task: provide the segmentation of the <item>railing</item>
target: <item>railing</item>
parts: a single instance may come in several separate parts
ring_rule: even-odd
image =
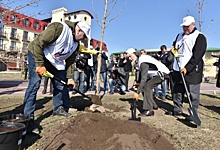
[[[23,37],[22,41],[25,42],[30,42],[30,37],[24,36]]]
[[[6,38],[7,36],[6,30],[4,33],[4,30],[1,36],[0,34],[0,37]]]

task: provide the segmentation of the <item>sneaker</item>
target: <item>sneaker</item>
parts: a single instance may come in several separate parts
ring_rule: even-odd
[[[164,97],[162,97],[162,101],[166,101],[166,98]]]
[[[113,95],[114,93],[115,92],[111,91],[110,90],[109,95]]]
[[[36,127],[34,120],[30,120],[28,124],[27,133],[30,134],[35,134],[39,135],[40,134],[40,130]]]
[[[72,114],[68,113],[64,110],[63,106],[60,106],[57,111],[53,112],[53,115],[62,116],[66,117],[67,118],[73,117],[72,116]]]
[[[46,94],[46,90],[44,90],[43,89],[42,94]]]

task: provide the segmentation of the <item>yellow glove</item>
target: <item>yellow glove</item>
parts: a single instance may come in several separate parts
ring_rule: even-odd
[[[91,49],[85,47],[81,44],[80,43],[79,51],[82,52],[92,54],[96,54],[100,52],[98,51],[97,51],[94,49],[91,50]]]
[[[68,79],[67,84],[67,85],[71,85],[72,83],[74,89],[76,85],[73,79]]]
[[[178,50],[177,50],[172,46],[170,50],[174,55],[174,57],[178,57]]]
[[[139,98],[139,94],[137,93],[134,94],[134,98],[137,102]]]

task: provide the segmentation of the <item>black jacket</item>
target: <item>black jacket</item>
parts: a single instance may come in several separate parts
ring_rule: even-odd
[[[132,72],[132,65],[131,62],[133,61],[127,58],[125,58],[121,59],[120,57],[119,62],[119,67],[123,67],[125,72]],[[124,60],[127,59],[127,62],[124,63]]]
[[[125,79],[126,72],[125,74],[124,69],[123,67],[120,67],[112,61],[111,62],[108,68],[109,74],[109,78],[110,78],[114,80],[120,85],[125,85],[126,80]],[[114,70],[112,70],[113,67],[117,68]]]
[[[107,67],[106,60],[108,60],[108,58],[105,53],[104,51],[101,56],[102,57],[101,61],[101,65],[100,72],[101,73],[107,72],[108,68]],[[99,57],[97,55],[93,55],[93,64],[95,72],[97,72],[98,62],[97,58]],[[98,48],[97,50],[99,50]]]

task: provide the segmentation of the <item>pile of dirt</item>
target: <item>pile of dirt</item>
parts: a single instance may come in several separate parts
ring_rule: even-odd
[[[83,113],[85,114],[80,114],[71,119],[61,123],[46,131],[45,136],[42,137],[39,142],[36,146],[38,149],[53,150],[115,150],[148,150],[146,149],[155,150],[166,150],[164,149],[174,150],[173,145],[155,128],[149,127],[147,124],[139,122],[126,120],[115,119],[111,117],[107,116],[103,114],[89,113]],[[45,141],[41,143],[40,141]]]

